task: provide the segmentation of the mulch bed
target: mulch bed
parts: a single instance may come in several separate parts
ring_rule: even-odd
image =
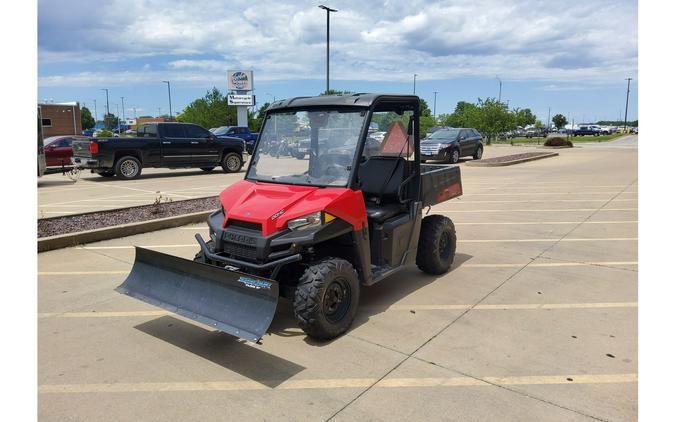
[[[503,164],[513,162],[513,164],[517,164],[521,160],[533,159],[538,158],[544,158],[553,154],[549,152],[525,152],[527,153],[522,153],[491,158],[487,159],[483,159],[478,161],[470,161],[471,165],[482,166],[496,165]]]
[[[97,229],[114,226],[163,218],[203,211],[215,210],[220,207],[219,197],[210,197],[153,204],[120,209],[101,211],[72,215],[38,219],[38,238]]]

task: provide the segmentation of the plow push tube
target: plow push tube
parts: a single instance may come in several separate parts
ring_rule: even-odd
[[[142,301],[207,325],[237,337],[256,342],[264,335],[272,321],[276,310],[279,294],[278,283],[272,280],[242,273],[169,255],[136,246],[136,258],[132,269],[126,280],[114,290]]]

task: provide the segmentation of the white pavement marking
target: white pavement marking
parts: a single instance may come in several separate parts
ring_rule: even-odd
[[[586,266],[592,265],[595,266],[638,266],[638,261],[594,261],[592,262],[561,262],[539,263],[512,263],[494,264],[490,263],[482,264],[462,264],[457,268],[519,268],[527,265],[529,267],[563,267]]]
[[[579,212],[614,211],[637,211],[638,208],[580,208],[576,209],[493,209],[487,210],[483,209],[473,210],[446,210],[432,209],[433,212],[442,213],[480,213],[499,212],[503,213],[520,212],[555,212],[559,213],[570,212]]]
[[[622,373],[620,374],[580,374],[504,377],[489,377],[475,378],[466,376],[442,378],[386,378],[382,380],[375,378],[352,378],[287,380],[275,387],[269,387],[263,383],[250,380],[236,381],[124,383],[92,384],[70,384],[38,385],[38,394],[114,393],[153,392],[151,393],[186,391],[236,391],[259,390],[291,390],[314,389],[359,388],[419,388],[506,385],[605,384],[626,383],[636,383],[639,376],[635,373]]]
[[[550,238],[528,239],[490,239],[458,240],[457,243],[508,243],[541,242],[580,242],[603,241],[636,241],[639,239],[635,237],[628,238],[559,238]]]
[[[412,310],[419,311],[458,310],[463,310],[471,308],[474,310],[543,310],[590,309],[629,308],[638,308],[638,302],[610,302],[608,303],[565,303],[543,304],[479,304],[475,306],[468,304],[422,304],[418,305],[396,304],[386,307],[386,311],[408,311]],[[141,317],[157,317],[161,316],[172,315],[170,311],[156,310],[150,311],[105,311],[50,313],[38,313],[38,318],[118,318]],[[381,307],[371,306],[364,306],[360,309],[381,309]]]

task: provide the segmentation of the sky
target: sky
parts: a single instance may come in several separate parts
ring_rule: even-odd
[[[638,86],[637,1],[615,0],[587,0],[583,2],[526,0],[378,1],[332,1],[326,5],[339,10],[330,17],[330,88],[363,92],[417,93],[433,108],[436,90],[436,114],[452,112],[458,100],[474,102],[479,98],[498,97],[501,79],[501,99],[512,108],[531,108],[543,122],[558,112],[578,122],[623,119],[626,96],[626,78],[632,77],[628,119],[636,120]],[[121,116],[123,99],[125,116],[168,114],[169,108],[166,80],[170,80],[173,115],[214,87],[227,92],[226,70],[254,70],[254,91],[258,104],[277,99],[318,94],[325,89],[326,55],[326,12],[318,7],[319,1],[199,0],[38,0],[38,102],[80,101],[101,117],[105,111],[106,95],[102,88],[108,88],[110,111]]]

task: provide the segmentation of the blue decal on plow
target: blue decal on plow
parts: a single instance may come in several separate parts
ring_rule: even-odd
[[[271,282],[269,282],[248,277],[240,276],[238,281],[242,283],[247,287],[257,289],[271,289]]]

